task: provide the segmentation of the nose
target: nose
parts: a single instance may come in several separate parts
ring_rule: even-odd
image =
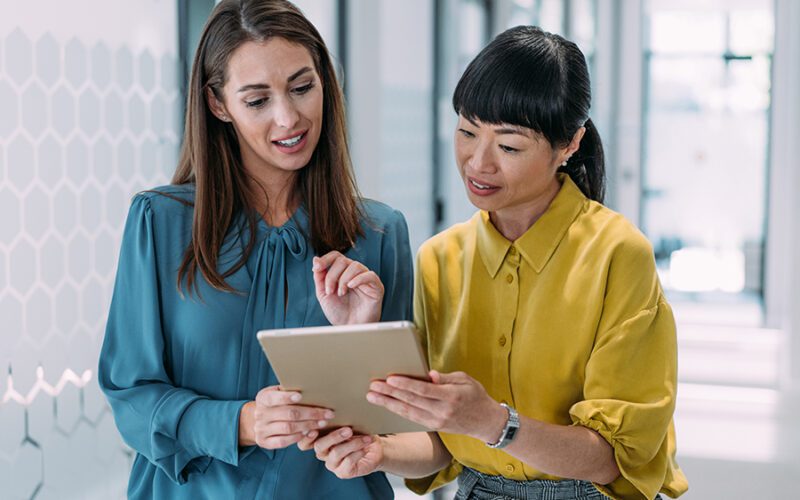
[[[299,120],[299,114],[293,102],[289,99],[279,99],[274,108],[273,108],[275,112],[274,119],[277,126],[283,128],[289,129],[289,130],[293,129]]]
[[[467,165],[470,171],[476,173],[491,173],[495,171],[494,156],[491,149],[491,145],[487,143],[478,143],[472,151],[467,160]]]

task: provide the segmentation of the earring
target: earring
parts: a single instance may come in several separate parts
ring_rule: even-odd
[[[568,158],[564,160],[561,165],[562,167],[566,167],[568,162],[569,158]]]

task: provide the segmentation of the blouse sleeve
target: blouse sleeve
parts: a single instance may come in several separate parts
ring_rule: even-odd
[[[385,227],[385,232],[382,239],[381,260],[379,276],[384,286],[385,292],[382,307],[381,321],[387,321],[412,320],[413,274],[413,266],[410,247],[408,228],[404,217],[399,211],[394,210]]]
[[[162,470],[172,480],[180,484],[185,482],[189,472],[203,472],[214,458],[236,466],[239,460],[238,431],[239,412],[245,401],[229,401],[213,400],[191,391],[174,385],[165,366],[165,340],[161,322],[162,308],[160,303],[152,211],[147,198],[140,195],[134,199],[125,226],[116,279],[98,370],[99,383],[109,402],[118,428],[126,443]]]
[[[593,349],[586,367],[584,387],[584,399],[571,407],[570,414],[573,423],[591,428],[600,434],[612,445],[621,476],[609,485],[597,487],[616,498],[654,498],[672,470],[672,418],[675,405],[677,360],[676,331],[671,309],[663,297],[656,272],[652,251],[647,241],[639,241],[618,250],[613,258],[609,272],[603,312]]]

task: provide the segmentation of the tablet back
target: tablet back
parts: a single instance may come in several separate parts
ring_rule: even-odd
[[[300,404],[330,408],[336,412],[336,418],[329,423],[329,428],[351,425],[356,433],[379,434],[424,431],[428,429],[368,402],[366,396],[370,382],[376,379],[384,379],[391,374],[400,374],[428,380],[427,365],[413,322],[401,321],[357,325],[314,327],[259,331],[258,339],[282,386],[287,389],[300,390],[304,396]]]

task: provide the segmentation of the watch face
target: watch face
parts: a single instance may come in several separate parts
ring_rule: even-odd
[[[506,433],[504,441],[507,443],[513,440],[518,429],[518,427],[513,426],[509,428],[507,433]]]

